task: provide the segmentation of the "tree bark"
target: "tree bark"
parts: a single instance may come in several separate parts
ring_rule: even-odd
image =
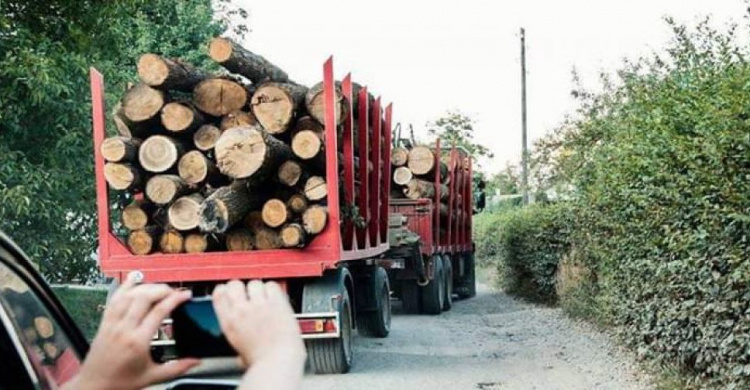
[[[306,235],[305,231],[302,226],[296,223],[290,223],[281,228],[280,233],[280,238],[282,245],[282,247],[287,248],[304,247],[306,243]]]
[[[163,232],[160,237],[159,244],[160,249],[162,253],[168,254],[172,254],[181,253],[184,251],[184,239],[181,233],[175,230],[170,229]]]
[[[216,143],[221,135],[222,131],[214,125],[207,124],[200,127],[193,136],[193,140],[196,148],[202,151],[209,151],[213,149]]]
[[[142,201],[135,201],[123,208],[121,218],[122,225],[129,230],[137,230],[144,229],[152,220],[152,216],[155,211],[156,207],[153,203]]]
[[[268,227],[263,226],[258,228],[253,231],[254,239],[254,243],[255,247],[259,250],[270,250],[277,249],[281,248],[282,243],[279,237],[279,233],[275,230]]]
[[[222,117],[219,127],[222,132],[226,130],[234,127],[249,126],[255,126],[258,122],[258,121],[254,114],[250,110],[250,112],[239,110],[228,113]]]
[[[191,103],[183,102],[172,102],[166,104],[161,111],[161,122],[165,129],[171,132],[184,134],[192,132],[198,129],[204,122],[203,115],[196,110]]]
[[[311,176],[304,185],[304,191],[305,195],[309,200],[314,202],[319,201],[327,197],[327,184],[324,178],[320,176]]]
[[[136,255],[146,255],[152,252],[154,249],[158,234],[158,229],[154,226],[147,226],[146,228],[130,232],[127,238],[127,244],[132,253]]]
[[[101,145],[100,150],[102,155],[107,162],[132,162],[137,160],[138,152],[141,142],[139,139],[131,138],[120,136],[106,138]]]
[[[319,82],[309,89],[305,97],[305,105],[309,114],[321,124],[325,124],[324,84],[323,82]],[[339,82],[335,82],[334,109],[334,118],[336,122],[336,126],[343,123],[343,119],[348,112],[344,97]]]
[[[184,151],[183,145],[173,138],[161,135],[155,135],[146,139],[141,145],[139,149],[139,160],[141,167],[150,172],[157,173],[161,173],[166,171],[175,166]]]
[[[408,159],[409,155],[409,151],[404,148],[397,147],[392,149],[391,154],[391,165],[397,167],[401,167],[407,164]]]
[[[407,185],[413,178],[413,173],[406,167],[402,166],[395,169],[393,173],[393,183],[403,186]]]
[[[251,231],[245,228],[240,228],[229,231],[226,235],[226,246],[229,251],[249,251],[254,249],[253,240],[252,236]]]
[[[305,94],[308,91],[306,87],[294,84],[271,82],[266,82],[257,88],[251,99],[251,105],[253,113],[259,122],[267,132],[277,135],[286,132],[292,123],[299,108],[304,104]]]
[[[127,163],[110,163],[105,163],[104,170],[104,177],[111,189],[125,191],[132,191],[141,187],[143,178],[139,170],[132,165]]]
[[[209,54],[211,58],[231,72],[239,74],[250,80],[254,84],[258,84],[266,81],[289,82],[289,77],[285,72],[261,56],[253,53],[228,38],[215,38],[211,40],[209,47]]]
[[[262,211],[262,219],[265,224],[270,227],[275,228],[279,227],[288,221],[290,217],[290,213],[285,202],[279,199],[269,199],[263,206]]]
[[[179,176],[189,184],[194,185],[200,185],[206,183],[216,183],[222,178],[214,162],[206,157],[201,151],[194,150],[183,155],[178,164],[178,170]]]
[[[316,205],[312,205],[303,212],[302,218],[303,226],[306,232],[313,235],[318,234],[323,231],[327,223],[328,213],[326,206]]]
[[[186,182],[178,176],[174,175],[156,175],[149,179],[146,184],[145,193],[146,197],[156,204],[159,205],[166,205],[172,202],[172,201],[185,194],[190,190]]]
[[[258,207],[262,204],[262,199],[255,194],[249,192],[245,183],[235,182],[233,184],[219,188],[207,198],[206,198],[201,207],[201,220],[199,224],[200,230],[207,233],[224,233],[232,226],[239,221],[252,209]]]
[[[204,198],[200,193],[194,193],[179,198],[168,208],[168,219],[171,226],[177,230],[182,231],[186,231],[194,229],[198,227],[200,220],[199,210]]]
[[[168,59],[152,53],[148,53],[141,56],[137,64],[137,69],[139,77],[144,83],[154,88],[165,90],[173,89],[188,92],[192,90],[198,83],[210,77],[209,74],[178,59]]]
[[[133,123],[149,122],[155,119],[168,100],[164,92],[150,87],[144,83],[140,83],[125,92],[121,101],[122,113],[127,120]]]
[[[281,163],[290,159],[292,155],[290,148],[281,141],[254,127],[237,127],[225,131],[216,143],[215,152],[218,168],[223,174],[235,179],[254,177],[260,180],[273,177]]]
[[[214,117],[220,117],[241,109],[245,106],[249,99],[248,92],[244,86],[234,81],[223,78],[215,78],[205,80],[198,84],[193,91],[193,102],[198,109]]]

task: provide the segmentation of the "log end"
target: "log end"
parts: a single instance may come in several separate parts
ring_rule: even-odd
[[[148,223],[149,217],[142,207],[137,203],[132,203],[124,208],[122,212],[122,222],[124,227],[131,230],[139,230],[145,228]]]
[[[226,240],[226,246],[229,251],[248,251],[254,249],[253,240],[251,232],[247,229],[237,229],[227,233]]]
[[[168,137],[160,135],[155,135],[148,138],[144,141],[139,149],[139,161],[142,167],[148,171],[156,173],[160,173],[169,170],[178,160],[180,151],[176,142]]]
[[[137,170],[131,164],[115,163],[106,163],[104,167],[104,176],[106,181],[111,188],[117,190],[128,190],[138,186],[140,178]]]
[[[229,212],[224,203],[219,201],[207,199],[201,206],[199,212],[201,216],[199,224],[199,229],[204,232],[223,233],[229,229]]]
[[[409,152],[407,166],[416,175],[424,175],[431,172],[436,162],[435,156],[429,148],[422,146],[415,147]]]
[[[161,56],[151,53],[147,53],[140,57],[137,63],[137,71],[140,79],[146,84],[150,86],[161,86],[169,76],[169,67]]]
[[[295,102],[291,95],[283,88],[279,87],[276,83],[265,83],[258,88],[251,98],[251,104],[253,112],[258,121],[269,134],[280,134],[285,132],[288,128],[294,116]]]
[[[154,247],[154,241],[153,234],[149,231],[144,229],[140,230],[133,231],[129,234],[127,240],[127,244],[133,254],[138,255],[146,255],[152,252]]]
[[[306,232],[310,234],[317,234],[323,231],[327,223],[327,216],[328,218],[327,209],[323,206],[315,205],[310,207],[304,212],[302,216],[303,226]]]
[[[304,189],[305,196],[312,201],[319,201],[327,197],[327,184],[324,178],[319,176],[311,176],[305,184]]]
[[[247,103],[248,97],[248,93],[244,86],[230,80],[218,78],[204,80],[198,84],[193,91],[193,103],[202,111],[216,117],[219,117],[241,109]]]
[[[258,122],[252,112],[248,112],[239,110],[229,113],[222,117],[219,128],[223,131],[234,127],[247,126],[255,126]]]
[[[208,247],[208,239],[207,235],[194,233],[187,235],[184,241],[185,251],[187,253],[202,253],[207,251]]]
[[[284,226],[281,230],[279,235],[283,247],[289,248],[300,247],[304,246],[305,242],[305,233],[303,228],[298,224],[289,224]]]
[[[211,40],[209,44],[209,56],[215,61],[221,64],[221,63],[225,62],[231,58],[233,50],[233,46],[231,41],[225,38],[217,37]]]
[[[304,160],[308,160],[316,157],[322,148],[322,141],[316,133],[310,130],[304,130],[295,134],[292,140],[292,144],[291,145],[293,153],[300,158]]]
[[[287,160],[279,166],[278,170],[277,175],[279,182],[291,187],[297,184],[302,175],[302,168],[299,163],[292,160]]]
[[[220,137],[215,146],[215,153],[218,167],[222,174],[237,179],[250,177],[263,165],[266,154],[267,147],[262,132],[254,127],[244,126],[230,129],[224,132]]]
[[[197,150],[194,150],[187,153],[180,158],[178,165],[178,175],[182,178],[189,184],[199,184],[206,180],[209,174],[209,160],[203,154],[203,153]]]
[[[180,102],[171,102],[164,106],[161,111],[161,122],[167,130],[177,133],[185,131],[189,129],[196,119],[194,110],[190,107]]]
[[[195,229],[199,224],[200,220],[200,216],[199,212],[203,198],[200,194],[194,194],[189,196],[185,196],[177,199],[168,209],[168,218],[171,225],[177,230],[184,231]]]
[[[221,135],[221,130],[215,126],[206,124],[200,127],[193,136],[193,140],[196,147],[197,148],[202,151],[208,151],[214,148],[215,145]]]
[[[155,117],[159,112],[165,103],[165,96],[163,92],[155,89],[143,83],[139,83],[134,87],[128,90],[123,97],[122,102],[122,111],[126,118],[134,122],[141,122]]]
[[[165,205],[172,202],[185,185],[184,181],[179,176],[173,175],[158,175],[152,177],[147,181],[145,191],[146,197],[156,204]]]
[[[159,243],[160,248],[163,253],[170,254],[182,253],[184,249],[184,239],[182,235],[178,232],[174,230],[167,230],[161,235]]]
[[[270,199],[263,205],[262,212],[262,218],[265,224],[273,228],[279,227],[287,221],[289,216],[287,208],[285,203],[278,199]]]

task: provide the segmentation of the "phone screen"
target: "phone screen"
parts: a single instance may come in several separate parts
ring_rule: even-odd
[[[228,343],[222,332],[211,301],[210,297],[201,297],[192,299],[176,308],[172,313],[173,327],[173,335],[175,342],[175,347],[178,357],[212,357],[235,356],[236,352]]]

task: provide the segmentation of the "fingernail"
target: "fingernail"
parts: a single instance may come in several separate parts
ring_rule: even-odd
[[[182,296],[187,297],[192,297],[193,294],[191,290],[183,290],[179,292]]]

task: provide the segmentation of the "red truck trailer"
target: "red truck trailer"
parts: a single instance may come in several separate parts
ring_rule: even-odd
[[[345,373],[352,365],[352,329],[367,337],[386,337],[390,331],[391,311],[391,280],[397,281],[397,293],[405,302],[405,307],[421,307],[425,312],[435,313],[449,306],[452,285],[460,295],[469,296],[461,287],[469,275],[473,278],[473,257],[471,253],[471,161],[458,149],[442,150],[438,142],[436,156],[447,155],[450,160],[450,214],[447,219],[439,214],[439,200],[423,199],[417,201],[389,200],[392,105],[382,106],[380,97],[372,100],[366,87],[361,88],[355,97],[351,74],[342,79],[341,90],[349,107],[342,123],[336,124],[334,106],[336,89],[333,68],[333,58],[329,58],[323,66],[325,106],[326,172],[329,219],[326,229],[303,249],[166,254],[134,255],[114,232],[110,210],[112,200],[103,174],[104,160],[99,149],[105,138],[104,78],[95,68],[90,71],[93,117],[100,267],[104,274],[119,282],[133,271],[147,283],[163,283],[192,289],[197,296],[210,294],[215,284],[233,279],[247,280],[254,279],[275,280],[283,286],[288,294],[306,343],[311,367],[316,373]],[[389,245],[389,232],[410,230],[419,236],[419,245]],[[365,223],[357,224],[343,216],[341,204],[356,206]],[[372,125],[372,136],[361,130],[354,140],[353,99],[357,99],[359,129]],[[153,346],[160,348],[171,345],[168,321]],[[389,221],[395,213],[409,221],[406,225],[390,226]],[[435,299],[439,299],[440,309],[434,309]],[[338,154],[337,142],[341,142],[342,155]]]

